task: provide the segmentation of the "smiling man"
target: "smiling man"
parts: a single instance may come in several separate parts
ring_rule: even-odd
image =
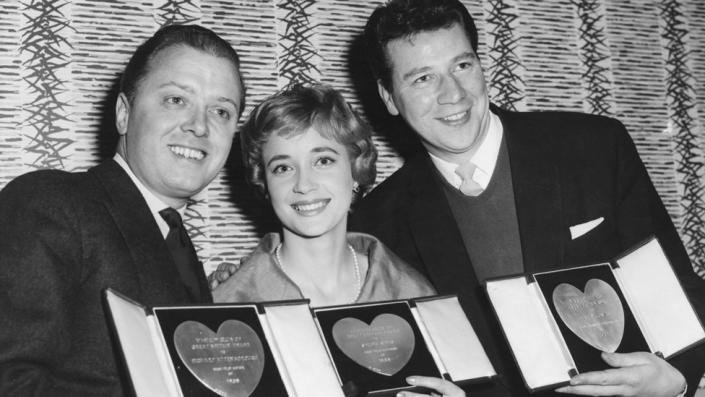
[[[470,395],[527,395],[481,284],[489,278],[603,262],[618,256],[653,234],[658,237],[698,313],[705,316],[705,282],[696,276],[677,233],[645,170],[630,136],[619,121],[606,117],[568,112],[510,112],[490,105],[480,59],[477,55],[478,34],[471,16],[459,0],[392,0],[372,13],[365,29],[368,60],[378,83],[379,94],[390,114],[401,116],[426,150],[407,160],[402,168],[379,185],[355,207],[350,224],[352,229],[373,234],[426,276],[441,294],[456,293],[501,377],[497,384],[472,386]],[[606,354],[602,357],[611,370],[579,374],[561,392],[588,395],[627,395],[672,397],[684,393],[687,381],[692,396],[705,366],[702,347],[666,361],[650,353]]]
[[[0,396],[125,396],[120,384],[101,301],[101,291],[109,286],[147,305],[211,302],[202,267],[180,221],[188,199],[206,187],[215,177],[227,159],[245,97],[240,75],[238,54],[228,43],[206,28],[182,25],[163,28],[138,48],[125,69],[116,106],[116,126],[120,136],[115,157],[81,174],[49,170],[27,173],[8,184],[0,194],[0,339]]]

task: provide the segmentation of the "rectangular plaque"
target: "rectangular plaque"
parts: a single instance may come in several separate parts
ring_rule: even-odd
[[[256,305],[236,307],[203,306],[199,307],[159,307],[153,309],[161,331],[182,392],[186,396],[245,396],[250,397],[287,396],[286,388],[261,324]]]
[[[370,395],[392,394],[398,391],[414,389],[404,379],[409,376],[416,375],[438,377],[442,376],[414,317],[408,302],[404,301],[389,302],[313,309],[321,331],[344,390]]]
[[[598,371],[610,368],[601,357],[601,351],[625,353],[639,351],[650,351],[649,346],[608,263],[563,270],[534,274],[534,278],[569,350],[578,372]]]

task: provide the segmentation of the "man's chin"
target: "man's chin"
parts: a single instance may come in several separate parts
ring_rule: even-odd
[[[169,189],[169,194],[171,198],[178,199],[183,199],[187,200],[197,195],[205,189],[209,185],[203,181],[197,184],[193,183],[193,181],[189,181],[189,183],[174,183],[170,184]]]

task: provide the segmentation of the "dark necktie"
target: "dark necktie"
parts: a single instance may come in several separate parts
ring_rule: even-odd
[[[170,229],[165,239],[167,245],[171,254],[181,279],[194,302],[211,302],[212,300],[207,284],[204,271],[182,221],[180,214],[172,208],[167,208],[159,212],[162,217],[167,223]]]

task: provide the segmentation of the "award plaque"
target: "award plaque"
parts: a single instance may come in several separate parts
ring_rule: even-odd
[[[611,367],[601,359],[601,351],[621,353],[650,350],[643,334],[639,327],[609,264],[599,264],[559,271],[533,274],[535,279],[571,354],[578,372],[584,372],[607,369]]]
[[[255,305],[242,307],[222,307],[216,306],[155,308],[154,313],[162,333],[182,391],[185,396],[259,397],[287,395],[280,373],[268,344]]]
[[[111,289],[106,289],[103,294],[108,321],[118,354],[126,390],[131,390],[136,397],[218,397],[345,397],[306,300],[274,302],[160,307],[148,308]]]
[[[384,313],[375,317],[370,324],[353,317],[346,317],[336,321],[332,329],[332,333],[335,344],[346,356],[358,364],[376,373],[388,376],[392,376],[399,372],[410,360],[415,348],[415,338],[413,329],[407,321],[394,314]]]
[[[316,309],[317,319],[306,300],[189,306],[146,307],[109,288],[103,292],[107,319],[124,376],[125,388],[138,397],[281,397],[345,397],[344,388],[354,395],[381,395],[403,389],[424,390],[407,385],[404,378],[410,375],[441,376],[455,382],[482,382],[496,375],[474,331],[455,296],[421,298],[413,300]]]
[[[486,282],[488,296],[528,389],[534,391],[556,388],[569,383],[571,377],[578,373],[610,369],[601,356],[601,352],[651,352],[668,358],[705,341],[705,331],[657,239],[651,238],[609,262],[538,273],[493,279]]]
[[[211,390],[222,396],[250,396],[258,386],[262,378],[265,362],[263,345],[255,331],[247,324],[238,320],[227,320],[220,325],[217,334],[199,322],[193,321],[185,321],[178,326],[174,333],[174,345],[179,357],[191,374]]]
[[[418,375],[438,377],[442,376],[413,316],[408,301],[391,302],[313,309],[321,331],[344,389],[352,389],[369,395],[391,393],[412,388],[404,379],[411,375]]]

